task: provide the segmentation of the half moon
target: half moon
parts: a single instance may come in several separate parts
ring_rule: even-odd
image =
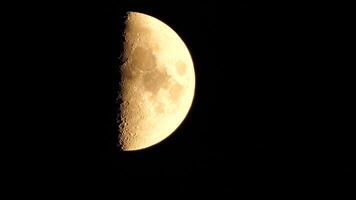
[[[137,150],[149,147],[160,142],[172,134],[183,121],[191,107],[194,95],[195,85],[195,73],[192,59],[186,46],[182,40],[174,30],[160,20],[145,14],[134,12],[129,12],[126,19],[124,34],[125,39],[123,57],[123,63],[120,69],[121,74],[120,93],[120,111],[118,116],[119,132],[118,142],[121,149],[125,151]]]

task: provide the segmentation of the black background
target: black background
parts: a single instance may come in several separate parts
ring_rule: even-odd
[[[15,11],[7,15],[9,27],[9,52],[16,52],[8,67],[15,76],[7,84],[13,86],[9,93],[14,97],[11,115],[17,121],[8,132],[16,143],[5,151],[10,159],[14,186],[36,186],[35,193],[44,188],[51,193],[59,194],[75,191],[91,194],[99,191],[106,194],[117,193],[134,185],[145,188],[154,185],[156,181],[172,192],[191,190],[204,193],[216,189],[239,191],[265,189],[273,192],[314,190],[322,183],[329,186],[338,183],[346,184],[354,174],[352,132],[347,125],[351,122],[351,82],[347,58],[350,54],[347,48],[349,30],[346,21],[348,12],[343,12],[345,16],[337,14],[338,8],[326,10],[321,7],[264,4],[243,2],[228,5],[218,1],[186,2],[158,2],[132,1],[125,3],[118,1],[73,3],[65,2],[30,3],[12,6]],[[122,48],[123,17],[127,11],[136,11],[151,15],[165,22],[179,34],[190,50],[196,70],[196,92],[192,108],[184,122],[171,137],[156,145],[143,151],[131,152],[121,152],[116,148],[117,126],[116,122],[119,58]]]

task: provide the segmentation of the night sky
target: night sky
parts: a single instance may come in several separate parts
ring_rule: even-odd
[[[15,83],[13,91],[17,96],[15,117],[21,117],[8,135],[15,138],[15,144],[9,150],[14,172],[15,185],[31,185],[58,194],[74,190],[90,194],[95,192],[120,195],[116,192],[132,186],[124,183],[132,181],[143,187],[148,187],[157,181],[173,192],[191,190],[203,192],[220,188],[231,191],[263,189],[271,191],[309,190],[320,183],[337,182],[346,184],[355,173],[351,160],[354,147],[347,124],[352,122],[347,116],[352,113],[350,89],[350,73],[341,67],[347,65],[348,52],[341,45],[348,41],[344,25],[328,12],[306,6],[304,10],[294,5],[274,5],[243,2],[229,5],[217,1],[187,2],[129,1],[125,3],[119,1],[72,3],[56,2],[15,5],[12,16],[12,49],[17,52],[14,58]],[[116,146],[117,130],[116,120],[119,73],[119,58],[122,48],[122,36],[124,16],[127,11],[141,12],[158,18],[176,31],[186,44],[192,56],[196,74],[196,92],[191,110],[182,124],[168,139],[148,149],[134,152],[119,152]],[[171,188],[172,182],[180,185]]]

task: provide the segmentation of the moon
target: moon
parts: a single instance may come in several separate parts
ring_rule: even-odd
[[[118,140],[118,146],[124,151],[131,151],[143,149],[158,143],[165,139],[177,129],[189,112],[194,97],[195,85],[195,73],[192,59],[188,49],[176,32],[163,22],[151,16],[136,12],[128,12],[125,23],[124,35],[125,39],[120,70],[121,75],[119,99],[120,105],[120,110],[118,116],[119,133]]]

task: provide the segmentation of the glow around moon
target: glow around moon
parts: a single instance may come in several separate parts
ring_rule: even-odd
[[[121,81],[120,85],[121,93],[121,98],[120,111],[118,120],[119,126],[119,145],[122,150],[126,151],[143,149],[158,143],[168,137],[182,122],[186,116],[191,106],[193,100],[195,87],[195,76],[193,64],[189,51],[180,37],[167,25],[155,18],[141,13],[133,12],[129,12],[127,16],[124,35],[125,39],[123,57],[123,64],[121,67]]]

